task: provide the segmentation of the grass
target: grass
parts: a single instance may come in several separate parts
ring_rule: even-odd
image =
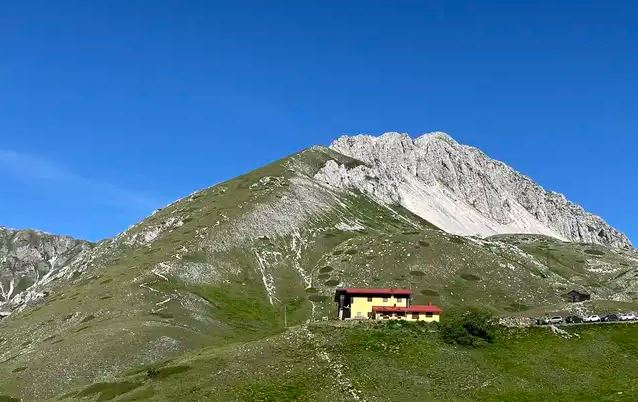
[[[328,401],[351,400],[353,390],[364,399],[373,401],[472,400],[556,401],[581,400],[636,400],[638,392],[638,326],[630,324],[570,327],[568,331],[579,336],[565,339],[553,334],[546,328],[499,330],[494,343],[475,348],[453,346],[442,343],[435,324],[389,323],[374,324],[366,322],[335,326],[331,323],[316,324],[304,329],[297,327],[279,335],[246,344],[194,351],[170,362],[167,366],[154,368],[155,374],[148,376],[148,370],[140,370],[111,384],[86,387],[64,397],[71,398],[94,395],[106,388],[108,397],[119,392],[122,398],[144,392],[150,400],[167,400],[272,401]]]
[[[334,316],[334,287],[340,284],[355,287],[411,287],[415,303],[432,302],[445,308],[470,304],[487,306],[502,314],[541,314],[562,304],[563,287],[579,284],[597,286],[602,295],[614,295],[610,285],[621,286],[635,272],[634,260],[609,250],[589,245],[570,245],[531,236],[526,240],[504,238],[502,243],[476,241],[450,236],[398,206],[383,207],[359,192],[338,193],[321,188],[309,179],[330,157],[352,167],[357,163],[324,149],[312,149],[195,194],[162,209],[114,241],[99,243],[96,256],[84,272],[54,283],[50,295],[39,304],[0,322],[0,393],[32,400],[63,394],[72,389],[82,393],[93,381],[101,384],[85,395],[88,400],[113,395],[114,400],[138,399],[169,400],[251,400],[344,400],[352,396],[345,385],[335,386],[335,365],[343,364],[344,373],[365,395],[397,395],[398,400],[413,400],[418,393],[434,398],[467,398],[467,394],[444,388],[447,376],[467,378],[477,396],[482,383],[495,381],[481,371],[491,372],[497,363],[487,362],[484,351],[467,351],[443,345],[429,332],[406,336],[405,329],[311,327],[314,341],[284,327],[284,310],[289,326]],[[587,259],[601,260],[623,269],[612,274],[593,274],[584,269]],[[539,260],[549,251],[550,267],[540,267],[505,246],[516,243]],[[317,212],[294,192],[301,188],[321,197],[327,206]],[[147,231],[174,221],[180,221],[146,245],[136,243]],[[304,218],[278,231],[269,228],[296,212]],[[630,303],[591,301],[592,308],[629,308]],[[356,346],[370,336],[368,347],[385,338],[387,349],[374,351]],[[355,231],[337,230],[338,223],[357,222],[366,229]],[[393,391],[384,393],[382,374],[393,373],[386,386]],[[263,281],[270,281],[275,290],[268,294]],[[260,254],[268,264],[258,265],[256,254]],[[603,250],[605,255],[593,255],[585,250]],[[286,205],[272,200],[294,200]]]
[[[141,386],[143,384],[136,382],[131,382],[123,381],[125,382],[107,383],[97,383],[88,387],[76,394],[72,395],[74,397],[80,398],[98,395],[97,401],[109,401],[121,395],[131,391]]]
[[[579,338],[565,339],[550,334],[547,329],[503,330],[495,344],[475,349],[467,349],[442,345],[435,333],[422,333],[402,328],[347,329],[341,336],[344,341],[335,343],[334,352],[342,356],[348,363],[353,377],[367,379],[361,383],[364,394],[379,395],[397,400],[433,400],[437,399],[458,400],[569,400],[573,399],[594,400],[619,398],[618,392],[622,392],[622,398],[633,399],[638,393],[638,383],[634,380],[638,374],[638,350],[634,344],[638,339],[638,327],[625,325],[602,328],[578,328]],[[387,372],[404,373],[405,377],[388,376]]]

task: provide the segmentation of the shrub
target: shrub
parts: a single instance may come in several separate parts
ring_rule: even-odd
[[[464,273],[460,275],[461,277],[462,278],[468,281],[480,281],[481,279],[482,278],[478,276],[473,274],[468,273]]]
[[[440,333],[443,341],[450,344],[457,344],[462,346],[473,347],[480,346],[493,341],[495,336],[495,321],[491,312],[487,310],[476,308],[469,308],[468,310],[456,312],[452,311],[443,315],[440,325]]]
[[[439,296],[439,294],[437,291],[430,289],[423,289],[419,292],[423,295],[426,296]]]

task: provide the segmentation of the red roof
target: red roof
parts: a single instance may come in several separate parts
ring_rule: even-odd
[[[401,312],[410,313],[428,313],[439,314],[443,312],[439,307],[429,304],[431,305],[413,305],[409,307],[378,306],[373,306],[371,311],[375,312],[384,313],[384,312],[391,313]]]
[[[338,293],[369,295],[411,295],[411,289],[399,289],[389,288],[381,289],[359,288],[340,288],[336,289],[337,294]]]

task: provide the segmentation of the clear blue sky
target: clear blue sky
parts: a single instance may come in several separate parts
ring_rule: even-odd
[[[165,203],[314,144],[327,144],[340,134],[400,131],[414,135],[435,130],[447,131],[460,142],[474,145],[600,215],[638,242],[638,169],[636,161],[638,142],[638,3],[633,1],[319,1],[313,2],[127,1],[37,2],[4,2],[0,21],[0,225],[22,228],[31,227],[93,240],[116,234]]]

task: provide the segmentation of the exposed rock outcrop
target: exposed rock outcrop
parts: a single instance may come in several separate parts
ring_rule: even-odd
[[[47,282],[53,274],[72,263],[85,251],[91,248],[90,243],[63,236],[56,236],[33,230],[16,230],[0,227],[0,306],[20,304],[21,300],[30,297],[24,293]]]
[[[315,178],[337,187],[358,189],[371,195],[386,204],[399,204],[450,233],[485,237],[496,234],[513,233],[542,234],[569,241],[601,244],[619,248],[632,247],[628,238],[599,217],[587,212],[581,207],[569,201],[561,194],[545,190],[529,178],[517,172],[502,162],[491,159],[478,149],[460,144],[444,133],[436,132],[413,139],[406,134],[388,133],[378,137],[366,135],[344,136],[331,143],[331,149],[366,163],[352,168],[330,161],[316,174]]]

